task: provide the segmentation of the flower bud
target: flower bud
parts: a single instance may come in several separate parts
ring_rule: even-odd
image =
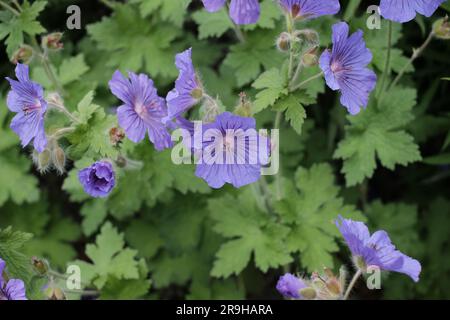
[[[294,36],[302,42],[307,44],[309,48],[310,47],[318,47],[320,44],[320,40],[319,35],[315,30],[309,29],[305,29],[301,30],[297,30],[294,34]]]
[[[115,127],[111,129],[109,133],[111,143],[113,146],[117,146],[122,142],[125,137],[125,132],[120,128]]]
[[[56,92],[52,92],[47,95],[47,101],[50,105],[57,106],[63,106],[64,104],[64,102],[60,95]]]
[[[15,64],[19,62],[26,64],[29,64],[32,60],[34,53],[34,51],[32,47],[27,45],[21,45],[21,46],[13,55],[11,59],[11,62]]]
[[[279,51],[284,52],[288,52],[290,49],[291,43],[291,38],[288,32],[282,32],[278,38],[276,44]]]
[[[115,162],[118,167],[121,168],[125,168],[127,165],[127,160],[126,158],[122,156],[118,156]]]
[[[251,117],[251,109],[252,105],[250,101],[247,98],[246,94],[243,92],[241,92],[240,95],[240,104],[235,108],[234,113],[237,115],[244,117]]]
[[[42,276],[47,274],[48,270],[48,262],[42,259],[40,259],[36,257],[32,257],[31,263],[32,262],[33,269],[37,274]]]
[[[440,39],[446,40],[450,40],[450,27],[449,18],[447,15],[446,17],[438,20],[433,24],[433,31],[436,37]]]
[[[33,154],[33,159],[37,166],[38,171],[42,174],[43,174],[48,171],[48,170],[52,164],[52,162],[51,153],[49,149],[45,149],[43,152],[39,153],[38,154],[35,150]]]
[[[316,298],[317,297],[317,293],[315,289],[310,287],[307,287],[300,290],[300,293],[303,298],[307,300],[312,300]]]
[[[66,156],[64,151],[61,147],[57,146],[52,150],[52,159],[53,165],[60,175],[64,174],[65,170],[66,160]]]
[[[307,51],[302,57],[302,63],[304,66],[311,67],[317,65],[319,60],[317,52],[317,48],[314,48]]]
[[[203,96],[203,90],[200,88],[196,88],[192,90],[191,95],[194,99],[198,100],[202,98]]]
[[[341,294],[342,290],[340,283],[335,277],[334,277],[327,280],[326,285],[327,288],[330,293],[335,296],[339,296]]]
[[[44,293],[48,298],[50,300],[66,300],[66,297],[63,291],[59,288],[52,285],[51,284],[44,292]]]
[[[63,48],[63,44],[61,41],[63,34],[60,32],[57,32],[46,35],[42,39],[41,45],[43,49],[54,50],[59,50]]]

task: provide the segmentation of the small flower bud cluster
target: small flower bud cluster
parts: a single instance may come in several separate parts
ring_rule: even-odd
[[[41,45],[44,50],[48,50],[57,51],[62,49],[63,48],[63,44],[61,41],[63,35],[64,34],[60,32],[56,32],[47,35],[42,38]]]
[[[19,63],[29,64],[32,60],[34,56],[34,51],[32,47],[24,44],[20,46],[20,47],[13,55],[11,58],[11,62],[15,64]]]
[[[447,15],[446,17],[438,20],[433,24],[433,31],[435,36],[439,39],[446,40],[450,40],[450,27],[449,18]]]
[[[40,153],[33,151],[32,157],[35,164],[39,172],[43,174],[47,172],[53,168],[61,175],[65,173],[66,159],[66,155],[64,151],[58,144],[56,140],[52,140],[44,150]]]

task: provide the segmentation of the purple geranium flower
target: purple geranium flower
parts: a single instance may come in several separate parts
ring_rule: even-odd
[[[380,7],[380,11],[381,15],[385,18],[393,21],[402,23],[410,21],[414,19],[417,12],[429,18],[445,0],[381,0]]]
[[[281,294],[285,297],[288,298],[298,299],[302,298],[301,293],[300,295],[300,290],[306,288],[307,286],[302,279],[299,278],[289,273],[286,273],[286,274],[280,277],[277,283],[276,288],[279,292]]]
[[[362,31],[360,29],[349,37],[349,27],[344,21],[333,25],[333,46],[332,51],[328,50],[324,51],[320,58],[320,66],[325,75],[327,85],[333,90],[340,90],[342,95],[340,101],[348,110],[353,115],[359,113],[361,107],[366,107],[368,103],[368,98],[370,93],[375,87],[377,78],[375,73],[366,67],[372,59],[372,54],[365,44]]]
[[[258,0],[231,0],[230,7],[230,15],[232,19],[236,24],[241,25],[252,24],[256,23],[259,19],[260,15],[260,6]],[[225,4],[227,0],[202,0],[205,7],[207,11],[211,12],[215,12],[221,9]]]
[[[385,231],[377,231],[371,235],[370,234],[367,227],[364,223],[343,218],[339,215],[339,219],[336,224],[350,249],[357,264],[361,259],[365,266],[376,266],[382,270],[398,272],[406,274],[416,282],[419,280],[419,275],[421,271],[421,266],[418,261],[407,256],[395,248],[388,235]]]
[[[6,265],[5,261],[0,258],[0,300],[27,300],[26,295],[25,285],[23,281],[18,279],[12,279],[6,280],[3,276],[5,271]]]
[[[282,7],[287,13],[291,15],[293,19],[313,19],[325,15],[332,15],[338,13],[340,9],[340,5],[339,0],[329,0],[325,1],[309,0],[279,0],[279,2]]]
[[[33,138],[33,145],[37,152],[41,153],[46,148],[47,142],[44,125],[44,118],[47,107],[47,103],[43,97],[43,87],[29,79],[29,69],[27,65],[18,63],[15,70],[18,81],[7,78],[12,88],[7,97],[7,103],[9,110],[18,114],[12,120],[10,127],[20,138],[23,147],[27,146]]]
[[[115,173],[111,163],[106,161],[99,161],[101,162],[96,162],[89,167],[81,170],[78,175],[80,183],[81,183],[86,193],[87,193],[93,197],[100,198],[107,197],[112,190],[115,186]]]
[[[175,88],[169,92],[166,99],[168,107],[168,119],[171,120],[178,117],[199,102],[203,95],[203,91],[202,86],[195,72],[193,65],[191,56],[192,54],[192,48],[176,55],[176,65],[179,70],[179,76],[175,83]]]
[[[229,183],[238,188],[255,182],[260,178],[261,172],[261,166],[267,164],[270,151],[269,138],[260,136],[256,130],[256,121],[252,118],[241,117],[228,112],[217,115],[215,122],[203,126],[203,145],[194,147],[197,151],[201,148],[202,154],[201,158],[197,166],[196,175],[206,181],[211,188],[221,188],[225,183]]]
[[[114,95],[121,100],[124,104],[117,109],[117,113],[119,125],[124,129],[127,136],[131,141],[137,143],[143,140],[147,132],[150,140],[159,151],[172,146],[170,135],[162,119],[167,117],[167,108],[164,99],[158,96],[156,88],[154,86],[153,81],[144,74],[137,74],[129,72],[129,79],[127,79],[117,70],[113,76],[109,84],[111,90]]]

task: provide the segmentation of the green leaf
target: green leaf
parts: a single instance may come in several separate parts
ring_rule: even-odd
[[[376,168],[376,158],[378,158],[383,166],[391,170],[397,165],[404,165],[421,160],[419,148],[411,135],[404,131],[403,127],[413,119],[412,109],[416,102],[416,92],[412,89],[405,89],[397,87],[386,93],[382,103],[377,107],[374,103],[370,103],[367,109],[362,111],[356,116],[348,116],[350,124],[346,129],[346,137],[340,143],[333,157],[345,160],[342,170],[346,177],[347,186],[353,186],[372,176]]]
[[[90,97],[89,94],[80,103],[78,107],[79,109],[78,113],[81,117],[83,123],[77,124],[75,132],[71,133],[68,138],[72,145],[68,150],[68,152],[73,159],[79,159],[87,154],[88,155],[94,157],[105,157],[113,159],[117,157],[118,153],[117,149],[110,139],[110,131],[117,126],[117,118],[112,115],[106,115],[103,109],[100,109],[96,106],[90,104]],[[92,113],[93,109],[96,112]]]
[[[75,81],[79,81],[81,76],[85,74],[89,69],[89,68],[85,62],[83,54],[78,54],[77,56],[71,57],[67,59],[64,59],[60,66],[58,70],[58,78],[62,85],[66,85],[70,83]]]
[[[104,18],[99,22],[92,24],[87,27],[88,33],[93,40],[97,42],[99,48],[106,51],[108,58],[106,64],[112,67],[118,67],[124,71],[129,70],[137,71],[143,68],[154,77],[159,75],[166,77],[175,77],[177,73],[173,59],[176,49],[171,46],[172,41],[178,36],[180,30],[172,25],[162,23],[154,24],[145,19],[131,6],[117,4],[113,16]]]
[[[315,164],[309,169],[299,168],[295,175],[296,189],[287,182],[284,193],[284,199],[275,203],[275,209],[285,223],[292,225],[291,231],[286,239],[288,250],[293,253],[300,252],[300,263],[310,271],[320,270],[324,267],[333,267],[332,253],[338,251],[336,240],[340,235],[334,223],[339,215],[361,220],[366,220],[353,206],[345,205],[342,198],[338,197],[339,189],[335,184],[335,179],[331,167],[327,164]]]
[[[229,53],[224,61],[224,64],[231,67],[235,72],[238,86],[242,86],[257,78],[263,69],[268,70],[275,67],[279,67],[282,63],[283,57],[278,53],[274,47],[273,42],[276,36],[277,30],[257,30],[247,34],[246,42],[231,46]]]
[[[210,13],[203,9],[201,9],[193,14],[194,21],[198,24],[199,28],[199,39],[205,39],[211,37],[220,37],[229,30],[233,28],[233,24],[228,16],[228,12],[224,9],[217,11],[219,12]]]
[[[8,55],[11,57],[14,51],[18,49],[20,45],[24,43],[24,33],[30,36],[34,36],[42,33],[47,30],[36,20],[42,10],[46,7],[47,1],[35,1],[30,5],[29,1],[24,1],[22,5],[22,10],[18,16],[10,14],[10,19],[6,19],[3,14],[0,20],[0,40],[7,37],[6,41],[7,51]]]
[[[79,265],[82,271],[84,282],[93,283],[97,288],[101,289],[105,284],[110,275],[118,279],[139,279],[138,261],[136,259],[137,251],[128,248],[124,248],[125,243],[123,234],[118,233],[117,229],[113,227],[111,223],[107,222],[103,226],[99,235],[97,236],[95,244],[90,244],[86,246],[86,254],[93,263],[89,263],[78,260],[73,263]]]
[[[140,3],[139,10],[144,18],[153,13],[158,9],[163,20],[171,22],[177,26],[181,26],[184,20],[187,10],[187,8],[192,1],[193,0],[173,0],[169,1],[163,0],[154,0],[150,1],[146,0],[132,0],[131,3]]]
[[[30,159],[20,154],[17,149],[13,148],[6,151],[2,151],[0,155],[0,185],[2,186],[0,189],[0,205],[3,205],[9,198],[16,204],[30,203],[39,200],[39,195],[38,182],[36,178],[29,173],[30,165]]]
[[[31,288],[31,283],[32,275],[30,258],[23,254],[23,246],[33,237],[32,234],[17,231],[13,231],[11,227],[4,229],[0,229],[0,256],[6,263],[7,273],[10,278],[16,279],[20,279],[24,281],[27,289],[27,293],[29,293]]]
[[[287,95],[288,91],[286,87],[288,81],[281,75],[279,69],[273,68],[263,73],[259,77],[252,85],[255,89],[261,90],[257,95],[252,107],[253,115],[269,107],[274,105],[277,100],[283,95]]]
[[[228,239],[220,248],[216,255],[216,259],[211,274],[216,277],[227,277],[233,274],[239,274],[247,265],[254,253],[255,264],[259,269],[266,273],[269,268],[273,268],[290,263],[292,259],[283,242],[290,230],[286,227],[277,223],[269,217],[267,213],[260,211],[256,205],[253,199],[250,188],[245,188],[237,198],[230,195],[226,195],[220,198],[209,200],[208,207],[215,222],[214,230],[221,235]],[[230,206],[231,203],[240,203],[239,208]]]

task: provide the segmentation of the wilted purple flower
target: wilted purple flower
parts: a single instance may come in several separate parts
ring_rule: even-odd
[[[166,99],[168,107],[168,119],[171,120],[179,116],[198,103],[203,96],[203,89],[194,69],[191,56],[192,54],[192,48],[176,55],[176,65],[179,70],[179,76],[175,83],[175,88],[169,92]]]
[[[280,294],[287,298],[300,299],[301,297],[300,290],[306,288],[307,286],[302,279],[299,278],[289,273],[286,273],[286,274],[280,277],[277,283],[276,288]]]
[[[158,151],[172,146],[170,135],[162,119],[167,117],[167,108],[164,99],[158,96],[156,88],[154,86],[153,81],[144,74],[137,74],[129,72],[129,79],[127,79],[118,71],[116,71],[109,83],[110,88],[113,94],[123,102],[124,104],[117,109],[117,113],[119,125],[123,128],[128,138],[133,142],[137,143],[143,140],[147,132],[150,140]]]
[[[375,73],[366,67],[372,59],[372,55],[370,51],[367,47],[363,39],[363,34],[361,29],[349,36],[349,27],[344,21],[333,25],[333,46],[332,51],[328,50],[324,51],[320,58],[320,66],[325,75],[327,85],[333,90],[340,90],[342,95],[340,101],[348,110],[353,115],[359,113],[361,107],[366,107],[368,103],[369,94],[375,87],[377,78]]]
[[[78,175],[80,183],[81,183],[86,193],[96,198],[102,198],[107,197],[112,190],[115,186],[115,173],[111,163],[106,161],[99,161],[101,162],[96,162],[89,167],[81,170]]]
[[[279,2],[282,7],[287,13],[291,15],[293,19],[313,19],[325,15],[332,15],[338,13],[340,9],[340,5],[339,0],[329,0],[325,1],[309,0],[279,0]]]
[[[354,221],[349,219],[345,219],[339,216],[339,220],[335,222],[350,249],[356,262],[362,260],[365,266],[376,266],[382,270],[398,272],[406,274],[416,282],[419,280],[419,275],[421,271],[421,266],[418,261],[407,256],[401,252],[392,244],[388,234],[384,231],[376,231],[371,236],[366,225],[362,222]]]
[[[267,165],[270,151],[269,138],[260,136],[256,130],[256,121],[252,118],[241,117],[228,112],[224,112],[216,117],[215,122],[203,126],[203,145],[193,147],[197,149],[202,148],[202,157],[197,166],[196,175],[206,181],[211,188],[221,188],[225,183],[229,183],[238,188],[255,182],[260,178],[262,165]]]
[[[241,25],[252,24],[256,23],[259,19],[260,15],[260,6],[258,0],[231,0],[230,7],[230,15],[232,19],[236,24]],[[211,12],[215,12],[221,9],[225,4],[227,0],[202,0],[205,7],[207,11]]]
[[[45,148],[47,144],[47,139],[45,133],[44,122],[44,118],[47,107],[47,103],[43,97],[43,87],[29,79],[29,69],[27,65],[18,63],[15,70],[18,81],[7,78],[12,88],[7,97],[7,103],[9,110],[18,114],[12,120],[10,127],[20,138],[23,147],[27,146],[33,138],[33,145],[37,152],[41,153]]]
[[[429,18],[445,0],[381,0],[380,5],[380,11],[381,15],[385,18],[393,21],[402,23],[410,21],[414,19],[417,12]]]
[[[6,265],[5,261],[0,258],[0,300],[27,300],[25,286],[23,281],[18,279],[9,279],[7,282],[3,276],[5,271]]]

